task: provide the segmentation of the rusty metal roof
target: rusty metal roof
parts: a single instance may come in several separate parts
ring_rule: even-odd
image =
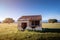
[[[42,18],[42,16],[40,15],[32,15],[28,16],[23,16],[18,19],[18,20],[23,19],[34,20],[41,20]]]

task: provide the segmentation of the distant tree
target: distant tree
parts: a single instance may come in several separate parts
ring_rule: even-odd
[[[5,18],[7,19],[3,20],[3,23],[13,23],[14,22],[13,18]]]
[[[1,23],[1,22],[0,21],[0,23]]]
[[[48,22],[51,23],[57,23],[59,21],[56,19],[49,19]]]

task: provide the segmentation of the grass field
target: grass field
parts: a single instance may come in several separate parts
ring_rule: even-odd
[[[42,27],[45,28],[55,28],[60,29],[60,23],[42,23]]]
[[[53,40],[51,39],[56,40],[60,39],[60,33],[54,33],[48,32],[49,33],[45,32],[47,33],[35,32],[30,32],[26,30],[27,31],[21,32],[23,31],[18,31],[17,26],[17,24],[12,24],[14,23],[10,24],[1,23],[0,26],[0,40]],[[54,24],[50,23],[51,24],[47,23],[43,23],[42,26],[44,28],[60,28],[60,23],[52,23]]]

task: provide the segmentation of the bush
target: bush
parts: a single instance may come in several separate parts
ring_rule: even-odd
[[[49,19],[48,22],[51,23],[57,23],[59,21],[56,19]]]
[[[3,23],[13,23],[14,22],[13,18],[5,18],[7,19],[3,20]]]

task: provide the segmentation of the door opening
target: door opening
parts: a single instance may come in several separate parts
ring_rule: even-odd
[[[23,29],[24,31],[26,29],[27,25],[27,23],[22,23],[21,26]]]

